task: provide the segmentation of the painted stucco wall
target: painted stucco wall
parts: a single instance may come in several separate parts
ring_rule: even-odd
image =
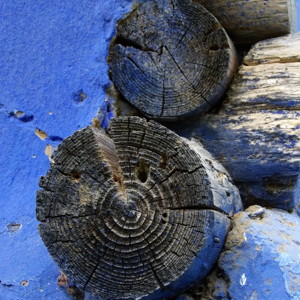
[[[70,135],[76,130],[89,124],[101,107],[100,119],[105,121],[105,88],[109,83],[107,72],[106,58],[109,41],[114,34],[116,20],[130,10],[133,0],[87,0],[81,1],[11,0],[0,2],[0,80],[1,84],[0,103],[0,140],[1,144],[0,167],[1,192],[0,197],[0,300],[33,299],[70,299],[66,292],[57,286],[58,269],[50,257],[38,234],[35,216],[35,196],[40,176],[45,174],[49,167],[49,161],[44,149],[50,150],[50,145],[55,147],[62,139]],[[298,11],[300,10],[300,1],[297,1]],[[300,26],[298,19],[298,31]]]
[[[88,125],[101,107],[105,107],[105,87],[109,83],[106,60],[108,44],[114,33],[116,21],[131,9],[132,0],[93,0],[79,1],[12,0],[0,2],[0,21],[0,78],[1,82],[0,109],[0,135],[1,147],[0,166],[1,170],[0,177],[1,186],[0,203],[0,300],[33,299],[69,299],[66,293],[57,286],[58,269],[50,257],[38,234],[35,216],[35,196],[40,176],[45,174],[49,167],[49,161],[44,152],[48,144],[54,146],[78,129]]]

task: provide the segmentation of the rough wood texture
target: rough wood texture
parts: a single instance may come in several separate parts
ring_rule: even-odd
[[[139,6],[128,16],[118,24],[117,35],[111,46],[109,60],[111,77],[117,88],[127,100],[146,116],[154,119],[168,121],[176,120],[193,114],[207,112],[221,99],[236,69],[236,57],[234,48],[225,31],[214,17],[200,5],[189,1],[175,0],[168,0],[159,1],[151,0]]]
[[[269,38],[276,37],[294,32],[296,27],[296,9],[295,0],[219,0],[215,1],[209,0],[193,0],[193,1],[201,4],[206,8],[217,18],[233,40],[237,43],[242,44],[248,44]]]
[[[300,166],[300,66],[300,33],[260,42],[253,47],[245,58],[244,62],[231,86],[222,109],[216,114],[210,114],[201,119],[185,124],[181,123],[175,130],[188,137],[192,136],[201,140],[204,145],[226,168],[240,189],[241,195],[246,205],[257,204],[291,210],[300,206],[300,184],[299,180]]]
[[[195,141],[186,141],[169,130],[153,121],[148,122],[138,117],[121,117],[113,120],[107,135],[101,130],[91,127],[76,132],[62,143],[53,157],[54,162],[46,176],[41,178],[40,185],[43,189],[37,193],[37,218],[41,223],[39,229],[44,242],[54,259],[60,267],[77,286],[105,299],[135,299],[143,297],[150,299],[163,299],[187,287],[192,283],[206,275],[218,256],[223,244],[229,223],[228,217],[241,208],[241,203],[238,191],[232,184],[229,176],[222,166],[217,162]]]

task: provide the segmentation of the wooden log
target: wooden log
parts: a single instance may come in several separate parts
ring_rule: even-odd
[[[239,71],[228,92],[227,98],[221,110],[215,114],[210,114],[187,124],[180,123],[177,128],[171,127],[184,136],[192,136],[202,141],[206,149],[212,153],[227,169],[239,188],[245,205],[257,204],[291,210],[300,207],[300,184],[299,180],[300,166],[300,39],[300,33],[291,35],[264,41],[255,44],[246,57]]]
[[[147,117],[158,120],[171,121],[186,117],[194,114],[207,112],[219,102],[232,78],[237,66],[235,50],[233,45],[226,33],[217,20],[205,9],[201,5],[181,0],[150,0],[139,6],[128,16],[118,24],[117,33],[110,50],[109,61],[111,78],[117,88],[124,97],[128,101]]]
[[[138,117],[123,117],[114,119],[107,134],[99,129],[91,127],[78,131],[62,142],[54,156],[51,168],[45,177],[41,178],[40,185],[43,189],[37,193],[37,219],[42,222],[39,227],[40,233],[51,255],[71,281],[75,282],[78,287],[104,299],[161,299],[169,297],[187,287],[207,274],[220,253],[230,221],[229,217],[242,207],[238,191],[232,184],[228,173],[195,141],[184,140],[166,128],[153,121],[148,122]]]
[[[295,0],[223,0],[214,1],[210,0],[192,0],[195,2],[201,4],[217,18],[228,33],[235,43],[242,44],[250,44],[262,40],[295,32],[296,26],[296,7]]]

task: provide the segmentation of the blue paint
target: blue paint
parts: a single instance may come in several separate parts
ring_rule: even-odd
[[[300,0],[296,0],[296,6],[297,14],[296,27],[296,31],[300,31],[300,16],[299,18],[300,14]]]
[[[90,124],[93,117],[98,116],[103,123],[107,123],[110,114],[98,115],[99,109],[106,110],[105,89],[109,84],[106,60],[109,42],[115,31],[116,21],[131,9],[132,1],[128,0],[48,1],[21,0],[1,1],[0,70],[1,85],[0,106],[0,132],[1,146],[0,167],[1,171],[0,222],[0,300],[65,299],[72,299],[64,290],[56,285],[59,271],[39,237],[35,215],[35,196],[40,176],[45,174],[49,167],[49,161],[44,151],[47,144],[57,145],[62,139],[70,135],[76,130]],[[41,140],[34,133],[37,127],[48,134],[48,138]],[[28,280],[28,285],[22,286],[23,281]]]
[[[248,217],[247,212],[240,213],[235,219],[235,227],[230,234],[227,243],[227,250],[221,254],[218,264],[230,281],[229,286],[229,294],[232,299],[250,299],[251,295],[255,299],[279,299],[283,300],[298,299],[300,295],[299,286],[300,275],[299,271],[300,265],[298,255],[300,248],[298,241],[300,240],[300,223],[298,215],[292,215],[286,212],[273,209],[267,210],[262,220],[259,219],[253,220]]]

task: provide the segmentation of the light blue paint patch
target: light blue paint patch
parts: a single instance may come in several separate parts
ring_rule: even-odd
[[[295,274],[299,274],[300,276],[300,264],[295,264],[297,265],[292,265],[291,269],[291,273],[292,272]],[[299,259],[300,262],[300,255],[298,255]]]
[[[293,261],[288,253],[279,253],[279,266],[282,267],[289,265],[293,262]]]
[[[296,299],[299,295],[299,287],[300,273],[298,273],[300,265],[299,260],[300,220],[296,214],[292,214],[276,209],[267,209],[262,220],[249,218],[247,211],[239,214],[235,219],[235,227],[229,235],[228,245],[233,245],[221,254],[218,264],[228,277],[230,282],[229,289],[230,296],[234,299],[250,299],[254,289],[258,299],[281,299],[285,300]],[[241,231],[248,237],[244,242],[233,243],[240,240]]]

